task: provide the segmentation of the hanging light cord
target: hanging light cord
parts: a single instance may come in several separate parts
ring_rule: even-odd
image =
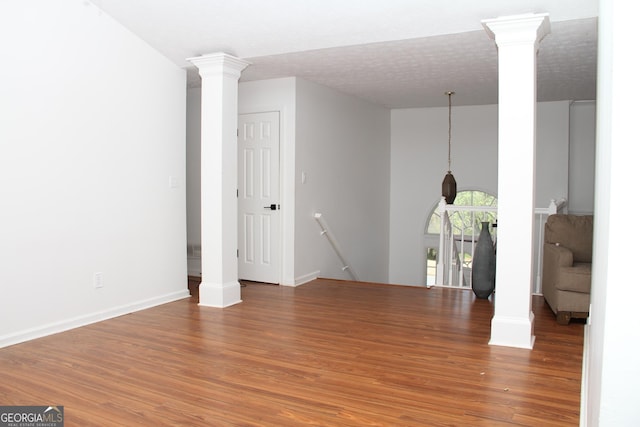
[[[449,91],[445,93],[448,95],[449,105],[449,115],[448,119],[449,123],[449,129],[448,150],[448,171],[450,174],[451,170],[451,130],[452,126],[451,113],[451,97],[454,92],[450,91]]]

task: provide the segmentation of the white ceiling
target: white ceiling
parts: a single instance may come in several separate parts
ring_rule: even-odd
[[[444,91],[455,90],[454,105],[497,104],[497,49],[482,27],[481,20],[502,16],[534,12],[549,12],[552,32],[541,43],[538,58],[538,97],[540,101],[596,99],[597,0],[409,0],[92,0],[95,4],[178,65],[188,69],[189,86],[198,86],[197,72],[185,58],[221,51],[249,60],[252,64],[243,72],[242,81],[291,76],[301,77],[390,108],[397,108],[448,105]]]

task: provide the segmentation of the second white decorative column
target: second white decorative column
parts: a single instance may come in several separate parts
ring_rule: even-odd
[[[535,196],[536,108],[537,97],[536,80],[537,63],[536,59],[539,43],[549,31],[549,14],[526,14],[482,21],[491,38],[495,39],[498,49],[499,107],[498,142],[498,195],[499,243],[497,251],[495,299],[490,344],[531,349],[534,343],[533,326],[534,316],[531,308],[533,243]]]
[[[249,63],[243,60],[224,53],[216,53],[189,59],[197,67],[202,78],[201,135],[201,226],[202,282],[199,288],[199,304],[204,306],[225,307],[241,302],[240,285],[238,281],[237,252],[237,153],[238,81],[242,71]]]

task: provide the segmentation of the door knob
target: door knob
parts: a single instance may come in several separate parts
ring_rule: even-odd
[[[277,209],[277,205],[276,204],[272,204],[269,206],[265,206],[264,209],[276,210]]]

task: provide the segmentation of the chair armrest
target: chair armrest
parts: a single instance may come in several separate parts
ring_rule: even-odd
[[[571,267],[573,264],[573,253],[567,248],[556,244],[544,243],[543,262],[542,292],[549,302],[549,298],[554,299],[553,295],[556,291],[556,284],[558,281],[558,277],[561,267]]]
[[[557,268],[560,267],[568,267],[573,266],[574,261],[573,258],[573,253],[569,249],[558,244],[545,243],[544,248],[544,264],[550,263],[548,266]]]

